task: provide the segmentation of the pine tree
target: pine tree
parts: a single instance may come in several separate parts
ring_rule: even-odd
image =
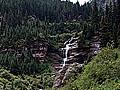
[[[92,20],[93,32],[94,34],[97,30],[98,32],[99,26],[99,20],[98,9],[97,5],[96,0],[94,0],[92,8]]]
[[[120,1],[118,0],[116,1],[118,2],[114,2],[113,7],[113,23],[112,27],[113,25],[112,31],[112,35],[114,43],[114,47],[117,48],[118,46],[119,37],[120,33],[119,24],[120,26]]]
[[[105,47],[110,40],[110,33],[109,29],[108,20],[106,16],[104,16],[101,18],[100,27],[100,37],[102,46]]]
[[[117,10],[116,11],[116,25],[119,25],[120,21],[120,0],[117,0],[116,5]]]

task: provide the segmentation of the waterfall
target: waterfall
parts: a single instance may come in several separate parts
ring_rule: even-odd
[[[60,49],[63,53],[64,57],[63,56],[62,62],[59,67],[56,68],[59,69],[57,73],[56,74],[56,75],[53,87],[58,87],[62,85],[62,83],[63,85],[66,79],[67,81],[67,77],[69,77],[71,72],[73,71],[74,72],[81,70],[81,69],[83,66],[83,64],[80,64],[75,61],[79,58],[77,57],[81,54],[78,52],[79,47],[78,46],[79,37],[72,37],[64,43],[64,47]],[[73,68],[75,69],[72,69]]]
[[[70,45],[69,47],[70,44],[66,44],[66,47],[64,48],[65,50],[65,58],[63,58],[63,63],[64,61],[63,66],[64,67],[66,63],[66,62],[68,59],[68,52],[70,48]]]
[[[68,60],[68,53],[69,53],[69,51],[71,48],[73,49],[73,48],[76,48],[78,45],[76,44],[76,41],[73,40],[79,39],[78,38],[73,38],[72,36],[70,40],[66,41],[64,44],[65,45],[65,48],[62,48],[63,51],[65,51],[64,55],[65,54],[65,58],[63,58],[63,67],[65,66],[67,61],[70,61]],[[74,42],[73,41],[74,41]]]
[[[54,83],[54,87],[58,87],[62,85],[68,80],[69,80],[69,76],[70,78],[73,72],[75,73],[76,71],[77,73],[82,71],[82,67],[89,61],[87,61],[88,59],[88,55],[92,56],[96,55],[100,52],[101,48],[100,44],[102,43],[99,41],[99,37],[98,36],[94,36],[94,38],[93,36],[89,45],[89,47],[84,46],[82,47],[79,46],[80,42],[78,41],[80,40],[79,37],[72,37],[64,43],[64,47],[60,49],[64,55],[63,60],[62,58],[62,63],[60,63],[60,66],[56,69],[58,69],[58,73],[57,71]]]

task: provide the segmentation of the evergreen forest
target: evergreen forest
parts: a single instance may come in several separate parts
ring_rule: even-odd
[[[119,68],[120,61],[120,0],[91,0],[81,5],[78,0],[75,4],[69,0],[8,0],[0,0],[0,90],[120,90],[120,66]]]

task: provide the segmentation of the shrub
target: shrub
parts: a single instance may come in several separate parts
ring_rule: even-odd
[[[49,73],[45,73],[41,75],[30,75],[32,76],[24,75],[16,76],[10,73],[10,71],[0,68],[0,90],[38,90],[44,88],[52,87],[53,83],[53,78],[51,76],[53,75]]]

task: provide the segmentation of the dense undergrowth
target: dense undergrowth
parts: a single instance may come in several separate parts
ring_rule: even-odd
[[[52,87],[52,83],[53,79],[51,76],[53,75],[50,73],[46,73],[39,75],[41,74],[37,75],[38,74],[34,75],[20,75],[16,76],[12,74],[7,70],[0,68],[0,90],[39,90],[41,87],[41,89],[44,88]]]
[[[51,61],[49,60],[45,62],[43,63],[45,64],[43,64],[39,62],[36,61],[38,60],[36,60],[30,56],[24,54],[20,57],[18,58],[16,54],[8,53],[4,53],[6,54],[0,54],[0,67],[4,68],[8,70],[10,70],[10,72],[16,75],[27,74],[27,75],[36,74],[38,73],[41,74],[48,72],[50,73],[52,72]]]
[[[49,60],[43,63],[38,62],[33,58],[24,53],[21,57],[18,58],[15,53],[12,53],[8,52],[10,53],[0,54],[0,90],[37,90],[44,88],[52,87],[53,83],[53,74],[52,70],[51,61]]]

